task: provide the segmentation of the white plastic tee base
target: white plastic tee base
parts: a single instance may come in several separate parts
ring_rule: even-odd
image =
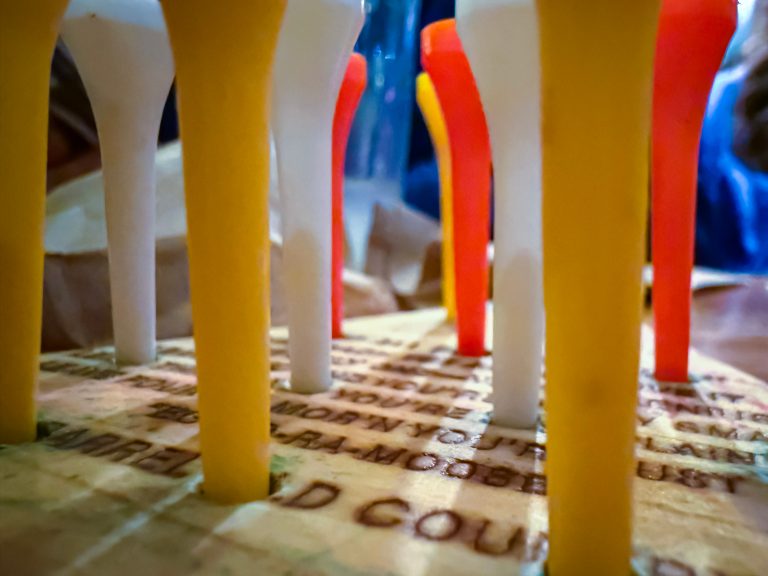
[[[544,314],[543,307],[541,205],[540,68],[537,13],[534,0],[457,0],[457,28],[476,80],[489,127],[494,168],[495,213],[494,232],[494,314],[493,387],[494,423],[522,429],[533,427],[537,419],[543,349]]]
[[[272,105],[272,119],[277,155],[283,226],[283,245],[284,287],[287,305],[292,390],[301,394],[326,391],[331,385],[331,291],[332,137],[334,113],[341,84],[351,53],[364,21],[363,0],[289,0],[276,53]]]
[[[72,0],[61,28],[62,37],[74,58],[91,102],[99,134],[104,178],[113,324],[117,361],[126,364],[143,364],[155,360],[156,319],[155,300],[155,158],[160,121],[174,75],[174,66],[159,0]]]

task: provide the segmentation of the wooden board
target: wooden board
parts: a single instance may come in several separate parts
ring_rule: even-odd
[[[518,431],[489,425],[490,358],[474,361],[452,355],[453,335],[439,310],[348,322],[349,338],[334,342],[335,385],[330,392],[309,397],[289,393],[285,333],[277,329],[273,336],[273,471],[277,488],[270,501],[240,506],[216,506],[201,496],[193,348],[191,340],[167,341],[160,346],[161,357],[153,366],[119,369],[111,364],[111,349],[45,355],[41,362],[40,399],[41,440],[33,445],[0,448],[0,574],[18,576],[45,574],[141,575],[244,574],[368,576],[539,573],[547,551],[547,531],[544,431]],[[636,484],[635,564],[638,574],[727,576],[768,575],[768,385],[714,361],[694,354],[692,384],[660,384],[650,377],[652,339],[646,333],[638,415],[638,464]]]

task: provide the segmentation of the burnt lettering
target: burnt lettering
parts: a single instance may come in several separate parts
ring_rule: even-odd
[[[431,403],[427,403],[422,405],[415,409],[415,413],[420,413],[427,414],[435,416],[441,416],[446,415],[447,410],[446,406],[438,404]]]
[[[379,400],[379,395],[372,393],[366,393],[358,391],[349,391],[343,388],[340,388],[335,391],[335,398],[340,400],[347,401],[359,404],[371,404]]]
[[[403,455],[407,453],[407,449],[399,449],[389,448],[378,443],[376,446],[367,452],[357,457],[358,459],[375,463],[380,464],[392,465]]]
[[[483,483],[487,485],[501,488],[507,486],[516,475],[516,472],[509,468],[501,466],[488,467],[487,473],[483,478]]]
[[[542,495],[546,495],[546,477],[539,474],[532,474],[525,477],[525,481],[522,488],[522,491],[529,494]]]
[[[336,500],[339,496],[341,492],[340,488],[330,483],[319,481],[314,481],[304,489],[289,499],[282,502],[282,506],[290,508],[307,509],[318,509],[327,506]]]
[[[344,411],[328,420],[329,422],[342,425],[348,425],[354,422],[360,418],[360,414],[356,412],[352,411]]]
[[[470,409],[458,407],[452,407],[446,412],[445,417],[456,419],[463,419],[470,415],[472,411]]]
[[[147,415],[152,418],[166,420],[184,424],[193,424],[198,422],[199,418],[198,413],[194,410],[184,406],[165,403],[158,403],[150,405],[155,411]]]
[[[40,363],[40,371],[56,373],[72,376],[81,377],[94,380],[101,380],[113,378],[124,373],[120,370],[108,367],[103,367],[64,361],[53,360]]]
[[[197,391],[196,385],[175,382],[159,377],[140,374],[117,380],[120,384],[125,384],[138,389],[148,389],[173,395],[180,396],[192,396],[196,395]]]
[[[498,436],[484,435],[476,436],[473,440],[472,446],[477,450],[486,451],[492,450],[498,447],[499,443],[502,441],[502,437]]]
[[[408,404],[412,401],[406,398],[401,398],[393,396],[383,398],[379,403],[379,406],[383,408],[392,409],[399,408]]]
[[[390,432],[401,425],[404,421],[400,419],[389,418],[381,416],[370,416],[367,428],[368,430],[372,430],[384,432]]]
[[[428,513],[420,518],[415,525],[415,531],[418,536],[434,541],[444,541],[454,537],[462,529],[463,520],[461,516],[450,510],[439,510]]]
[[[413,423],[409,425],[409,436],[415,438],[419,438],[424,436],[433,434],[435,431],[439,430],[440,427],[436,425],[427,425],[419,423]]]
[[[404,515],[410,513],[410,504],[399,498],[389,498],[387,499],[377,500],[360,508],[356,515],[356,520],[363,525],[371,527],[390,528],[402,524]]]
[[[439,456],[431,453],[424,453],[420,454],[411,454],[405,462],[404,467],[409,470],[416,471],[422,471],[433,470],[441,464],[442,460]]]
[[[45,443],[59,449],[70,449],[75,447],[82,442],[84,437],[87,438],[90,431],[85,428],[72,430],[64,429],[64,432],[59,432],[48,437],[45,441]]]
[[[176,448],[157,448],[152,443],[136,439],[132,439],[113,433],[92,434],[90,430],[83,428],[71,430],[64,428],[55,435],[50,436],[44,441],[54,448],[64,450],[76,450],[82,454],[94,457],[104,458],[112,462],[127,464],[150,473],[175,477],[180,477],[186,474],[180,471],[184,464],[198,457],[197,453]]]
[[[335,380],[339,380],[355,384],[362,384],[366,379],[366,375],[361,373],[342,371],[332,370],[332,378]]]
[[[293,445],[305,449],[316,450],[317,446],[316,442],[322,438],[323,434],[319,432],[306,430],[300,432],[291,438],[286,439],[284,443],[289,445]]]
[[[299,413],[308,408],[307,404],[301,403],[293,402],[286,400],[271,407],[271,412],[275,414],[288,415],[294,415]]]
[[[473,546],[474,550],[480,553],[489,555],[498,556],[512,553],[519,558],[524,550],[526,537],[526,531],[524,527],[515,527],[509,537],[503,539],[501,544],[493,541],[493,523],[489,520],[485,519],[481,524],[473,541]]]
[[[107,433],[94,436],[75,447],[83,454],[88,454],[99,451],[116,444],[124,440],[120,435]]]
[[[152,366],[152,370],[171,372],[184,375],[196,375],[196,366],[193,364],[187,364],[170,361],[166,361]]]
[[[421,391],[418,384],[416,382],[409,380],[389,378],[377,378],[376,385],[379,386],[384,386],[399,391],[412,391],[417,390],[421,393],[427,393]]]
[[[315,449],[324,451],[333,454],[339,453],[347,440],[347,438],[343,436],[339,436],[318,444]]]
[[[307,419],[313,420],[323,420],[328,418],[334,412],[330,408],[324,407],[310,407],[301,412],[300,417]]]
[[[473,477],[477,470],[477,464],[470,460],[457,460],[450,463],[445,469],[444,474],[449,477],[465,480]]]
[[[442,431],[437,437],[438,441],[444,444],[452,444],[452,445],[465,443],[467,440],[467,433],[461,430],[452,429],[448,429]]]
[[[106,457],[113,462],[120,462],[138,454],[146,451],[152,448],[152,444],[143,440],[133,439],[117,445],[93,452],[93,456]]]
[[[142,458],[132,463],[132,465],[144,471],[156,474],[173,477],[181,477],[185,475],[180,469],[186,464],[198,458],[199,454],[194,452],[177,448],[168,447],[148,456]]]

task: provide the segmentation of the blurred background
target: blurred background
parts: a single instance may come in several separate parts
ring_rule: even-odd
[[[355,48],[368,61],[368,84],[351,131],[346,164],[345,199],[347,313],[353,316],[440,304],[440,226],[438,173],[430,139],[414,99],[414,79],[421,70],[419,32],[428,23],[453,16],[453,3],[442,0],[366,0],[366,24]],[[768,275],[768,0],[740,0],[739,27],[714,86],[702,136],[699,173],[696,264],[728,273]],[[88,100],[73,63],[62,44],[58,45],[52,70],[51,105],[48,164],[49,201],[47,214],[44,343],[45,350],[84,347],[107,343],[112,336],[98,137]],[[174,90],[168,99],[159,136],[163,148],[158,156],[158,337],[186,336],[192,331],[188,300],[183,193]],[[273,278],[280,275],[280,233],[277,213],[273,216]],[[282,324],[284,314],[278,281],[273,280],[273,324]]]

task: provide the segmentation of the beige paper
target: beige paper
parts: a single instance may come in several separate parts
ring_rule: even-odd
[[[111,342],[112,333],[102,172],[95,172],[60,187],[48,197],[45,244],[46,248],[44,305],[43,350],[54,350],[90,347]],[[189,301],[188,267],[186,245],[186,221],[181,163],[180,144],[174,143],[160,150],[156,159],[157,179],[156,262],[157,329],[159,338],[189,336],[192,328]],[[351,317],[397,311],[397,304],[390,290],[383,282],[354,273],[345,273],[346,314]],[[283,325],[287,319],[281,285],[282,249],[276,170],[273,165],[270,199],[271,254],[272,316],[273,325]]]

